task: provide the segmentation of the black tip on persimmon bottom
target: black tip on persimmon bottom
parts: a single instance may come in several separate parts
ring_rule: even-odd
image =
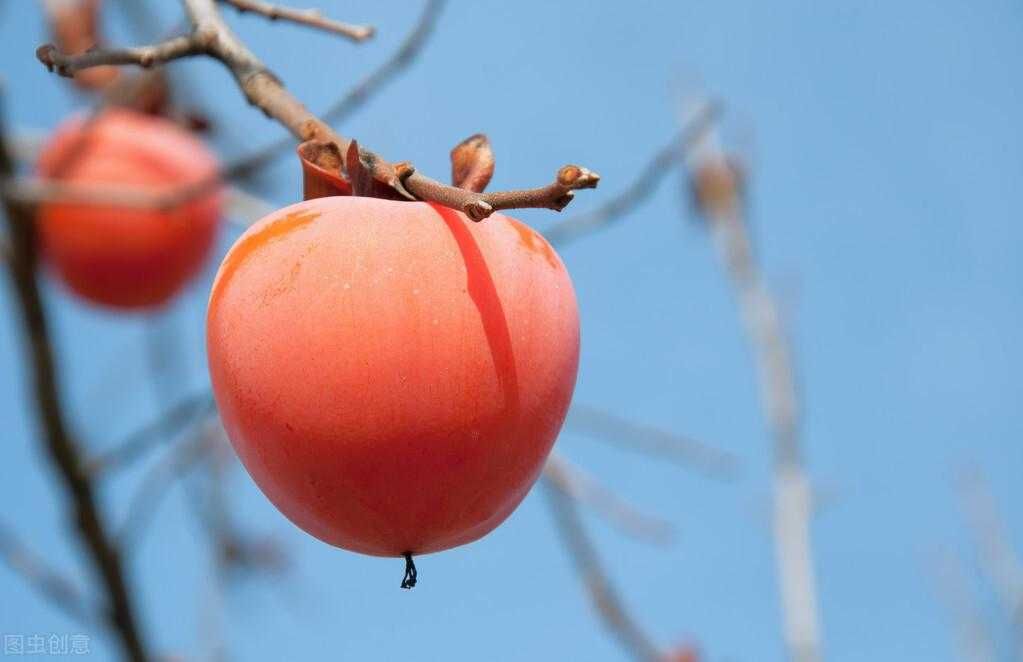
[[[403,589],[410,589],[416,586],[417,580],[417,570],[413,560],[411,552],[406,552],[402,555],[405,559],[405,574],[400,587]]]

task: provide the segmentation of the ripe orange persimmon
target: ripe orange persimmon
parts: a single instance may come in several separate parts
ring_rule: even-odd
[[[248,230],[225,257],[211,292],[207,324],[208,357],[214,392],[226,430],[240,458],[266,496],[299,527],[332,545],[371,555],[396,556],[433,552],[474,541],[494,529],[516,508],[538,476],[567,412],[576,377],[579,347],[578,315],[571,281],[559,257],[541,236],[518,221],[496,214],[477,225],[455,210],[420,202],[398,202],[362,197],[330,197],[306,201],[273,213]]]
[[[163,304],[199,271],[214,241],[221,210],[220,191],[212,191],[169,208],[76,201],[49,202],[39,207],[38,222],[43,252],[70,289],[90,301],[119,308],[140,308]],[[163,193],[215,178],[219,167],[216,158],[198,139],[168,120],[120,109],[106,111],[89,125],[83,118],[73,118],[60,126],[42,151],[37,168],[39,175],[87,189]]]

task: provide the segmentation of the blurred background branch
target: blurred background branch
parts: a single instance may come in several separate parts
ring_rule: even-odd
[[[733,479],[738,476],[741,466],[739,459],[731,454],[698,441],[666,430],[628,420],[605,410],[575,402],[570,409],[566,422],[566,428],[628,450],[648,455],[655,459],[664,459],[707,476],[723,480]]]
[[[677,166],[683,164],[689,151],[713,125],[720,113],[720,105],[709,102],[702,106],[676,137],[655,153],[627,188],[591,211],[578,214],[553,224],[545,230],[544,235],[552,245],[561,247],[590,233],[598,231],[619,220],[645,201],[655,192],[658,185]]]
[[[604,625],[630,657],[638,662],[660,662],[662,653],[630,613],[613,585],[601,562],[595,545],[587,533],[579,513],[576,500],[557,481],[544,477],[542,484],[553,514],[557,531],[588,593],[591,603]]]
[[[620,531],[637,539],[659,545],[668,545],[674,537],[673,525],[669,522],[646,514],[623,499],[615,492],[556,452],[552,452],[544,468],[544,477],[553,484],[564,494],[584,505],[588,506]]]
[[[77,535],[105,589],[107,625],[119,640],[126,658],[142,662],[150,657],[139,629],[135,604],[128,587],[120,556],[97,502],[95,490],[78,443],[69,432],[57,384],[57,371],[52,349],[47,319],[37,281],[37,253],[33,209],[5,196],[4,204],[13,251],[12,258],[6,263],[15,288],[23,326],[25,361],[30,367],[38,418],[43,430],[43,444],[54,470],[58,473],[69,498],[69,517],[74,522]],[[0,176],[6,182],[15,175],[15,165],[6,144],[6,123],[0,121]]]
[[[242,13],[251,12],[262,16],[270,20],[282,20],[322,30],[347,37],[355,41],[362,41],[373,36],[375,30],[372,26],[354,25],[325,17],[319,10],[313,9],[301,10],[278,4],[274,4],[257,0],[219,0],[233,7]]]
[[[760,397],[773,442],[774,486],[773,534],[781,595],[784,636],[791,662],[819,662],[823,658],[809,522],[813,511],[811,488],[805,472],[800,437],[799,403],[790,349],[783,331],[779,309],[764,280],[752,251],[746,216],[744,172],[720,149],[718,136],[712,131],[700,135],[701,141],[689,154],[691,190],[697,208],[708,224],[724,267],[734,289],[744,329],[753,350],[759,382]]]
[[[973,543],[978,552],[982,571],[997,596],[1010,625],[1011,654],[1018,660],[1023,660],[1023,566],[1016,551],[1010,543],[1004,520],[999,512],[989,485],[982,472],[976,466],[961,470],[957,481],[958,495],[970,529]]]
[[[0,556],[13,572],[19,575],[51,604],[76,620],[87,625],[95,624],[98,614],[94,607],[88,606],[73,582],[50,567],[44,559],[24,545],[6,523],[0,522]]]

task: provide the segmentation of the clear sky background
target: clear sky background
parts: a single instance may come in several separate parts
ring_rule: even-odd
[[[826,655],[829,660],[957,660],[954,622],[940,597],[935,565],[945,552],[961,556],[969,586],[1004,647],[1007,624],[978,572],[953,483],[958,468],[975,464],[987,476],[1017,548],[1023,549],[1023,389],[1023,234],[1019,198],[1023,173],[1023,8],[1016,2],[546,2],[451,2],[419,62],[342,128],[393,160],[410,159],[428,173],[444,175],[449,147],[473,132],[487,131],[498,155],[494,188],[541,184],[564,162],[580,162],[604,175],[599,190],[580,194],[570,210],[590,209],[626,186],[651,154],[677,130],[679,92],[699,81],[726,105],[725,128],[751,158],[751,221],[759,255],[789,315],[806,415],[804,430],[809,471],[827,498],[813,525]],[[587,520],[627,604],[661,644],[697,640],[711,660],[783,660],[777,590],[769,529],[770,445],[758,404],[752,364],[728,286],[709,242],[672,177],[649,202],[614,227],[563,250],[581,302],[583,350],[576,400],[704,440],[743,458],[743,478],[726,485],[571,432],[561,435],[557,448],[639,505],[676,523],[676,545],[662,550],[626,539],[595,518]],[[623,653],[603,632],[557,539],[542,495],[534,492],[507,522],[481,542],[419,560],[420,586],[400,591],[401,561],[354,556],[305,536],[278,514],[237,465],[229,477],[228,496],[248,528],[278,536],[290,554],[294,570],[281,580],[241,580],[224,596],[224,628],[234,660],[617,660]],[[91,448],[103,449],[154,416],[161,406],[148,378],[146,343],[154,328],[177,339],[182,352],[166,390],[178,396],[204,387],[203,319],[209,274],[158,319],[114,316],[83,305],[49,280],[46,292],[71,420]],[[8,280],[0,284],[0,499],[3,520],[66,573],[84,581],[56,482],[37,445]],[[226,12],[236,29],[313,109],[322,108],[387,55],[416,19],[420,3],[393,0],[368,3],[316,1],[330,15],[379,27],[377,39],[361,47],[293,26]],[[195,657],[214,622],[207,608],[211,570],[186,494],[178,487],[161,507],[128,563],[141,591],[146,630],[160,650]],[[80,101],[35,61],[34,50],[47,36],[35,2],[8,0],[0,6],[0,46],[8,118],[19,129],[52,127]],[[194,103],[215,108],[221,152],[235,155],[284,133],[243,101],[225,71],[213,62],[174,64],[202,94]],[[83,633],[83,628],[46,605],[15,574],[0,568],[0,632]],[[286,158],[265,177],[267,197],[282,205],[297,200],[298,164]],[[119,522],[143,472],[124,473],[103,495],[108,512]],[[132,40],[127,25],[108,1],[112,39]],[[154,2],[170,27],[179,16],[177,2]],[[518,214],[541,229],[556,218],[550,211]],[[93,632],[98,658],[113,657],[113,646]]]

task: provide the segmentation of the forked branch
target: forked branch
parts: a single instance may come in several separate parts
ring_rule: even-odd
[[[256,0],[219,0],[224,3],[232,6],[240,12],[250,12],[261,15],[270,20],[283,20],[322,30],[350,38],[355,41],[363,41],[375,35],[375,29],[371,26],[349,24],[325,17],[316,9],[298,9]]]
[[[229,69],[247,100],[284,126],[301,142],[313,141],[333,143],[337,154],[347,154],[352,140],[338,133],[308,110],[231,30],[223,20],[214,0],[183,0],[192,26],[191,34],[154,46],[129,49],[100,49],[80,55],[68,55],[47,44],[37,51],[40,60],[49,68],[65,76],[94,66],[131,64],[149,66],[183,57],[201,54],[217,59]],[[497,210],[517,208],[546,208],[559,211],[572,201],[575,190],[595,187],[600,180],[597,174],[581,166],[567,165],[559,170],[553,183],[538,188],[499,192],[479,193],[444,184],[421,173],[406,162],[399,173],[395,165],[369,150],[359,146],[359,161],[372,177],[399,199],[432,201],[462,211],[475,221],[482,220]]]
[[[383,62],[359,81],[319,116],[326,122],[333,125],[345,119],[397,75],[412,63],[432,32],[444,5],[444,0],[427,0],[414,26],[395,51]],[[294,141],[289,137],[284,137],[240,158],[226,168],[228,173],[242,177],[257,170],[292,147]]]
[[[662,148],[657,151],[628,187],[592,211],[574,215],[551,226],[544,232],[544,236],[555,246],[562,246],[572,241],[602,229],[621,219],[653,194],[664,177],[685,161],[690,149],[710,130],[720,111],[719,105],[708,102],[686,125],[680,133]]]
[[[556,452],[552,452],[544,467],[543,476],[560,490],[580,503],[584,504],[621,531],[637,539],[657,545],[666,545],[672,542],[674,535],[673,527],[670,522],[645,514],[587,473]]]
[[[44,598],[56,607],[83,624],[94,625],[96,620],[96,613],[92,607],[87,604],[74,584],[54,569],[39,556],[23,544],[19,540],[6,524],[0,522],[0,557],[14,572],[18,574]]]
[[[612,584],[600,560],[595,544],[586,531],[575,501],[557,482],[544,477],[542,484],[553,513],[557,530],[589,594],[593,605],[604,624],[617,639],[629,656],[637,662],[660,662],[663,658],[657,647],[632,616]]]
[[[120,554],[107,528],[91,478],[85,470],[80,446],[67,425],[57,383],[56,367],[49,335],[47,318],[36,278],[38,256],[31,208],[11,199],[3,198],[3,204],[7,217],[13,251],[7,267],[14,285],[14,293],[20,310],[25,335],[24,346],[26,364],[32,367],[34,397],[43,435],[43,446],[69,497],[69,516],[103,586],[107,597],[105,613],[109,627],[118,638],[126,658],[140,662],[149,658],[139,627],[133,599],[128,589]],[[14,172],[13,161],[3,140],[4,132],[0,125],[0,177],[9,178]]]
[[[785,336],[781,314],[753,252],[744,208],[742,172],[718,145],[717,135],[704,135],[703,149],[690,164],[693,194],[698,208],[708,224],[738,302],[742,324],[754,353],[762,407],[773,442],[774,496],[772,527],[780,586],[785,640],[791,662],[820,662],[822,658],[821,632],[809,521],[813,510],[810,482],[805,470],[800,435],[800,401],[791,351]]]

